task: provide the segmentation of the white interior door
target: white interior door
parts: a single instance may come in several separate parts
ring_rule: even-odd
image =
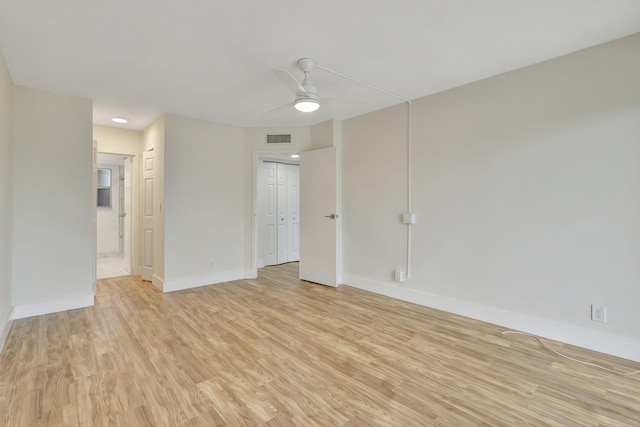
[[[92,159],[92,175],[93,179],[92,192],[93,205],[92,214],[92,232],[93,254],[93,265],[92,284],[94,295],[96,294],[97,288],[97,183],[97,141],[93,138]]]
[[[336,287],[340,284],[339,257],[338,211],[337,184],[337,156],[336,147],[310,151],[301,153],[300,164],[300,254],[299,273],[302,280]]]
[[[299,166],[269,161],[265,161],[259,166],[258,187],[258,199],[259,207],[256,211],[261,215],[258,223],[261,244],[260,248],[258,263],[264,266],[275,265],[299,260]],[[264,263],[259,263],[262,258]]]
[[[127,272],[132,273],[132,256],[133,252],[132,247],[132,217],[133,219],[132,211],[132,176],[133,178],[132,169],[132,157],[125,157],[124,166],[124,213],[123,211],[124,219],[124,252],[123,254],[125,262],[125,268]]]
[[[125,257],[125,215],[126,217],[125,208],[125,185],[124,166],[118,166],[118,183],[119,187],[118,198],[118,224],[119,242],[119,246],[120,256]]]
[[[143,222],[142,226],[143,230],[143,238],[142,240],[143,246],[142,267],[141,276],[143,280],[151,281],[153,273],[153,225],[154,205],[153,201],[154,179],[154,157],[153,152],[143,152],[143,159]]]
[[[265,223],[264,236],[264,252],[264,265],[275,265],[278,263],[277,250],[277,216],[276,163],[263,162],[264,180],[264,219]]]
[[[288,227],[287,240],[288,238],[288,262],[298,261],[300,256],[299,213],[299,166],[295,165],[288,165],[287,170],[287,205]]]
[[[278,264],[286,263],[288,260],[288,226],[287,203],[287,188],[286,184],[287,176],[287,165],[281,164],[276,164],[277,176],[277,260]]]

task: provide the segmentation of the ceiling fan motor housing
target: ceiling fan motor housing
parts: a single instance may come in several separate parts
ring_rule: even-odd
[[[315,62],[313,59],[309,58],[300,58],[297,63],[299,68],[299,69],[305,73],[307,73],[311,71],[315,68]]]

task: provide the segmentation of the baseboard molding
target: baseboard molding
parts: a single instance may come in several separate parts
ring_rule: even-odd
[[[89,307],[94,305],[94,294],[83,296],[45,301],[35,303],[23,304],[14,306],[12,319],[18,319],[47,314],[81,308]]]
[[[113,251],[111,252],[98,252],[97,254],[97,258],[112,258],[118,256],[122,256],[120,252],[118,251]]]
[[[13,306],[9,313],[7,318],[4,320],[2,324],[4,325],[0,331],[0,353],[1,353],[4,347],[5,342],[8,337],[13,321]]]
[[[155,287],[164,292],[165,292],[164,285],[164,280],[158,276],[154,274],[152,276],[152,283]]]
[[[236,270],[229,270],[203,275],[188,277],[177,279],[165,280],[163,292],[170,292],[197,287],[232,281],[237,280],[241,280],[245,278],[245,269],[238,269]]]
[[[515,330],[521,331],[584,348],[630,360],[640,362],[640,340],[594,331],[518,313],[461,300],[436,295],[374,281],[352,275],[344,275],[343,283],[347,285],[394,298],[467,317]]]

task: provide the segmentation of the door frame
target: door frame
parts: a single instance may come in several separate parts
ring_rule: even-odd
[[[258,206],[257,202],[258,190],[258,168],[260,159],[272,155],[286,155],[299,154],[301,150],[285,149],[278,150],[256,150],[252,151],[252,193],[251,212],[252,216],[251,223],[251,265],[250,276],[254,278],[257,277],[258,251],[258,225],[257,210]]]
[[[133,153],[125,153],[105,151],[100,151],[97,149],[97,154],[105,154],[126,157],[130,158],[132,168],[131,173],[130,193],[131,201],[131,213],[127,213],[126,218],[128,217],[129,225],[129,241],[130,245],[129,249],[130,267],[132,275],[140,275],[139,257],[140,243],[140,237],[138,233],[139,229],[139,216],[140,180],[140,155]],[[94,211],[94,220],[97,220],[97,208]],[[97,247],[95,251],[97,257]]]
[[[337,175],[336,179],[337,213],[342,216],[342,165],[341,140],[337,143],[330,146],[304,149],[255,150],[252,151],[252,158],[251,183],[252,187],[251,206],[251,268],[247,277],[254,278],[258,276],[257,262],[258,262],[257,247],[258,243],[257,214],[258,172],[259,159],[271,155],[285,155],[298,154],[315,149],[334,147],[337,149],[336,154],[336,161]],[[342,280],[342,220],[337,222],[336,236],[338,240],[337,251],[337,272],[340,283]]]

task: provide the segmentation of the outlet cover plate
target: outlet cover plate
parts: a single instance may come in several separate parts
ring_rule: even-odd
[[[606,306],[592,305],[591,308],[591,320],[603,323],[606,323]]]

